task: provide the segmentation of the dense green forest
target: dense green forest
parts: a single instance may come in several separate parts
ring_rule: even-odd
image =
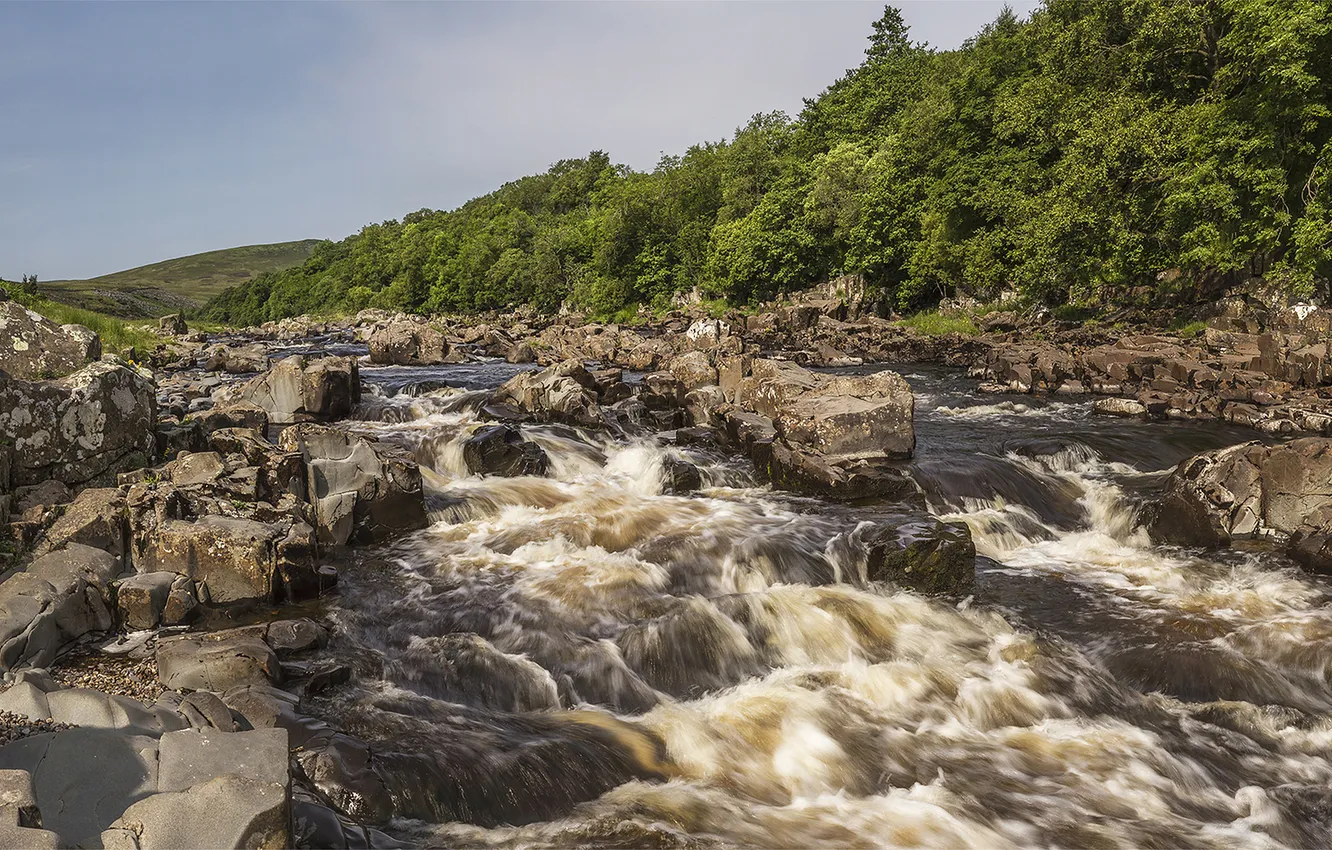
[[[208,319],[245,324],[306,312],[352,311],[368,306],[414,311],[468,311],[528,303],[549,311],[566,304],[605,316],[641,305],[663,307],[678,293],[695,290],[730,303],[753,303],[847,273],[858,273],[901,309],[916,309],[961,292],[986,301],[1007,290],[1048,303],[1116,304],[1145,287],[1203,298],[1236,277],[1258,274],[1308,295],[1324,289],[1332,268],[1332,8],[1328,0],[1049,0],[1026,22],[1007,11],[958,50],[941,51],[913,42],[898,10],[890,7],[873,26],[865,61],[806,104],[795,120],[779,113],[756,115],[728,141],[699,144],[643,173],[618,165],[600,151],[521,179],[449,212],[423,210],[320,246],[302,267],[262,276],[213,298],[204,311]]]

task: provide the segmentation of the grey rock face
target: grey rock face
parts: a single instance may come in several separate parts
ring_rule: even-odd
[[[156,794],[132,805],[100,836],[105,850],[176,850],[187,847],[243,848],[247,850],[278,850],[288,845],[288,795],[283,786],[230,775],[225,775],[183,791]]]
[[[37,383],[0,379],[0,441],[13,446],[12,485],[30,485],[53,479],[72,486],[113,479],[117,473],[148,464],[155,451],[154,423],[156,414],[155,390],[151,381],[122,363],[113,360],[94,363],[61,380]]]
[[[400,449],[334,428],[312,425],[300,425],[284,430],[278,443],[283,450],[300,453],[304,457],[308,473],[308,494],[315,514],[319,544],[335,547],[356,543],[381,542],[400,532],[422,528],[428,524],[419,466]]]
[[[358,366],[354,358],[333,357],[315,358],[297,356],[282,359],[265,374],[250,380],[226,396],[230,401],[253,404],[267,411],[270,421],[279,424],[290,424],[308,421],[329,421],[347,416],[359,402],[361,392]]]
[[[222,693],[234,687],[256,684],[268,684],[280,677],[280,665],[276,655],[255,630],[240,629],[217,633],[183,636],[160,641],[157,650],[158,676],[161,683],[170,689],[201,690]]]
[[[111,578],[119,571],[118,562],[110,554],[74,543],[65,549],[38,558],[27,569],[0,584],[0,669],[7,670],[26,665],[47,666],[61,647],[91,632],[108,630],[113,622],[109,605],[109,586]]]

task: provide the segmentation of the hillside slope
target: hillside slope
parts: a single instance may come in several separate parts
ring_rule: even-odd
[[[263,273],[282,271],[301,264],[311,256],[320,240],[302,240],[290,242],[245,246],[190,255],[84,280],[41,281],[39,289],[45,297],[81,308],[129,318],[148,317],[196,307],[229,287],[248,282]]]

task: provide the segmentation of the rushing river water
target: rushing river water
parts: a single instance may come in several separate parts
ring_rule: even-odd
[[[863,582],[856,526],[885,507],[835,505],[759,487],[745,462],[652,437],[616,438],[547,425],[523,428],[552,458],[549,478],[469,477],[459,443],[476,421],[476,393],[436,388],[440,379],[471,388],[496,385],[517,367],[496,366],[365,370],[362,377],[382,389],[361,427],[412,449],[426,472],[435,526],[361,560],[346,572],[334,612],[343,633],[336,647],[358,670],[353,683],[321,699],[315,710],[373,744],[407,818],[394,822],[399,835],[438,847],[1327,847],[1332,841],[1331,609],[1325,585],[1261,546],[1213,555],[1154,547],[1134,524],[1137,510],[1175,463],[1195,452],[1254,438],[1254,433],[1213,425],[1149,424],[1090,416],[1090,405],[982,395],[956,370],[903,367],[917,395],[918,456],[911,466],[933,514],[969,525],[980,556],[975,597],[940,601]],[[703,465],[707,489],[691,496],[662,495],[661,465],[671,452]]]

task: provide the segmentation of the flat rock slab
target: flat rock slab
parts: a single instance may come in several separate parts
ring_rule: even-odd
[[[198,847],[256,850],[275,850],[288,846],[288,793],[286,787],[233,776],[223,776],[185,791],[158,794],[134,804],[100,836],[105,850],[175,850]]]
[[[280,666],[277,656],[263,639],[263,629],[239,629],[234,631],[195,636],[184,636],[159,642],[156,655],[159,681],[167,688],[175,690],[200,690],[223,693],[234,687],[252,684],[269,684],[280,677]]]
[[[286,787],[289,783],[288,735],[286,729],[273,728],[239,732],[226,732],[213,729],[185,730],[162,735],[159,748],[158,790],[162,792],[182,791],[224,775],[233,775],[271,785]]]
[[[157,787],[157,740],[151,737],[129,734],[117,730],[77,728],[25,738],[0,748],[0,769],[25,770],[33,777],[33,786],[44,827],[58,835],[60,846],[66,847],[91,843],[134,803],[154,793]]]

